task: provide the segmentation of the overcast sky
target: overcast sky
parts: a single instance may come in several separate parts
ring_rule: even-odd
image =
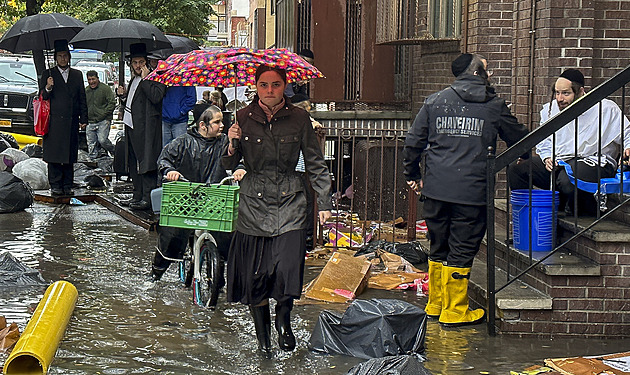
[[[237,15],[239,16],[248,17],[249,15],[249,0],[233,0],[232,4],[233,10],[237,10]]]

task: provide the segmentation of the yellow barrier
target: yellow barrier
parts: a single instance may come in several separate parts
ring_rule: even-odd
[[[29,375],[46,374],[67,326],[76,304],[78,293],[74,285],[65,281],[58,281],[49,286],[34,313],[4,365],[4,375],[20,374]]]
[[[43,138],[38,136],[33,136],[16,133],[6,133],[11,135],[15,138],[19,145],[20,149],[24,147],[25,145],[30,144],[37,144],[41,146],[43,142]]]

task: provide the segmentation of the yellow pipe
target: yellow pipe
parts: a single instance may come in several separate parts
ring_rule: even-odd
[[[16,140],[21,148],[28,144],[37,144],[41,146],[43,142],[43,138],[38,136],[33,136],[16,133],[6,133],[12,135]]]
[[[38,305],[32,317],[4,365],[3,371],[5,375],[19,374],[26,375],[42,375],[47,373],[74,309],[78,295],[76,288],[71,283],[64,281],[57,281],[47,288],[43,298]]]

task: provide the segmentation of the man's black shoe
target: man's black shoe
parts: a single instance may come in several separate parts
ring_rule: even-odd
[[[55,196],[59,196],[64,195],[64,191],[62,189],[52,188],[51,191],[51,195]]]
[[[69,189],[63,189],[63,194],[67,196],[72,196],[74,195],[74,191],[73,190],[68,188]]]
[[[129,204],[130,209],[135,210],[141,211],[142,210],[147,210],[151,208],[151,204],[148,202],[144,200],[142,200],[138,202],[133,202]]]
[[[123,200],[119,200],[118,203],[122,206],[130,206],[130,204],[135,203],[141,202],[140,201],[132,199],[125,199]]]

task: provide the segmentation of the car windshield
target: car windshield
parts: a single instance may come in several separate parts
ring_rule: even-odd
[[[34,64],[31,62],[7,61],[0,61],[0,81],[4,82],[23,83],[32,83],[36,82],[36,72]]]

